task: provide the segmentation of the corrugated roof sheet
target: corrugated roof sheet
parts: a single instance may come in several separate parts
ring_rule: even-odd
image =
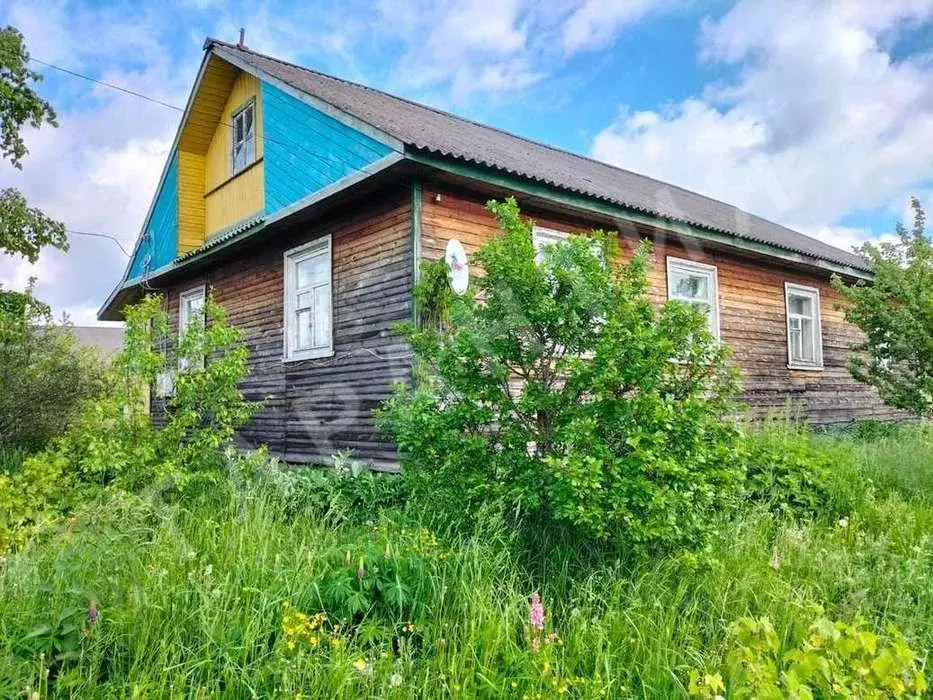
[[[256,215],[235,223],[209,237],[203,245],[186,253],[176,258],[176,262],[188,259],[231,239],[261,224],[265,219],[265,214],[256,214]]]
[[[729,234],[863,270],[869,269],[864,258],[706,196],[626,170],[548,146],[426,106],[361,85],[333,77],[224,42],[209,40],[207,45],[215,44],[235,57],[301,91],[326,102],[398,139],[411,148],[488,167],[555,187],[675,221]]]

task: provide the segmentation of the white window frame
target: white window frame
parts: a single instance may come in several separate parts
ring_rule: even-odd
[[[231,116],[231,176],[234,176],[244,171],[251,165],[256,162],[256,133],[257,127],[256,118],[255,99],[250,99],[235,111]],[[237,168],[236,157],[237,152],[236,127],[236,123],[238,119],[243,118],[246,112],[252,110],[252,157],[243,163],[241,167]],[[243,144],[245,148],[249,140],[244,136]]]
[[[333,328],[334,324],[333,307],[333,279],[332,238],[329,234],[302,245],[285,251],[283,259],[284,269],[284,314],[283,361],[289,362],[333,356]],[[328,309],[329,327],[326,332],[328,345],[304,349],[297,348],[297,331],[295,319],[298,292],[296,275],[298,262],[322,254],[327,259],[328,273]],[[323,285],[316,285],[312,290]]]
[[[679,272],[687,274],[705,276],[708,280],[708,287],[712,298],[708,301],[712,313],[708,319],[708,328],[717,341],[721,341],[718,277],[718,270],[716,266],[691,260],[668,256],[666,257],[667,293],[668,299],[675,299],[684,303],[696,305],[699,300],[691,300],[677,297],[674,292],[673,281],[673,272]]]
[[[823,358],[820,295],[818,288],[798,284],[785,281],[785,311],[787,342],[787,368],[798,370],[823,371]],[[791,334],[791,318],[798,315],[790,313],[790,300],[791,296],[807,297],[811,299],[814,315],[813,319],[814,339],[814,362],[809,363],[794,359],[792,355]]]
[[[571,234],[565,231],[538,226],[534,226],[532,234],[532,240],[536,255],[536,261],[540,263],[543,258],[543,248],[548,245],[558,244],[567,241]],[[605,263],[604,252],[601,245],[594,241],[592,245],[592,250],[593,254]]]
[[[192,319],[188,317],[186,301],[193,298],[200,298],[202,303],[201,312],[201,320],[203,324],[206,320],[204,314],[204,305],[206,301],[206,285],[202,284],[188,289],[180,293],[179,298],[178,335],[180,342]],[[192,368],[203,369],[205,360],[203,356],[199,357],[196,362],[192,362],[190,358],[178,356],[178,366],[180,371],[185,371]]]

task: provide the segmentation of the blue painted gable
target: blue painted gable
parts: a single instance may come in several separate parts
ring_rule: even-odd
[[[143,276],[173,261],[177,253],[178,217],[178,163],[177,154],[173,154],[170,161],[158,194],[134,255],[127,277],[133,279]]]
[[[390,147],[324,113],[267,82],[263,82],[262,104],[263,114],[265,178],[265,212],[270,215],[372,164],[392,152]]]

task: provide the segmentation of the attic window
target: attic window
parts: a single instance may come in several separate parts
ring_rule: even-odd
[[[255,161],[255,104],[251,100],[233,115],[232,120],[233,137],[232,142],[232,174],[236,175]]]

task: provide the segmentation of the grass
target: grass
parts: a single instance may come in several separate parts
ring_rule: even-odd
[[[61,697],[533,697],[675,697],[682,694],[689,669],[717,666],[727,626],[742,615],[769,616],[782,636],[799,635],[818,604],[834,619],[864,617],[873,628],[893,623],[903,631],[913,648],[929,660],[933,639],[933,433],[919,428],[864,443],[821,437],[829,449],[851,450],[857,462],[851,486],[867,493],[845,528],[835,521],[797,521],[759,507],[747,507],[702,553],[637,560],[587,550],[565,534],[541,530],[528,541],[494,518],[470,535],[456,532],[411,510],[388,509],[352,520],[323,518],[320,508],[296,508],[267,485],[239,488],[186,507],[127,495],[84,507],[73,519],[37,535],[26,548],[6,559],[0,578],[0,694],[19,698],[26,689]],[[397,614],[390,603],[354,619],[355,634],[328,626],[325,643],[289,648],[283,627],[284,603],[313,615],[336,594],[335,574],[356,571],[358,558],[367,556],[366,577],[380,577],[371,562],[411,561]],[[539,591],[546,611],[546,632],[560,637],[535,653],[528,638],[528,597]],[[87,622],[90,601],[96,601],[100,619]],[[424,545],[423,527],[435,532],[438,540]]]

